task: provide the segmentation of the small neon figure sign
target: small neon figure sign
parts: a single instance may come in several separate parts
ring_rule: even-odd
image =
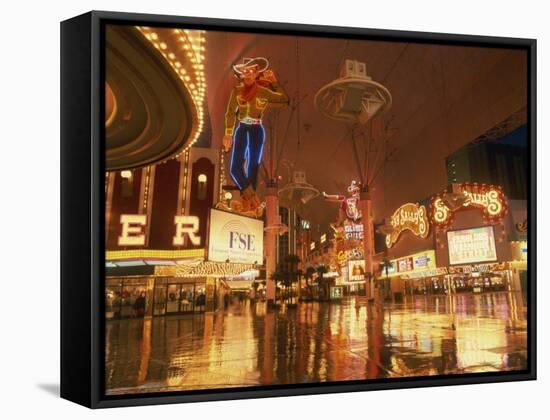
[[[323,195],[327,201],[334,202],[341,202],[340,213],[344,213],[346,218],[354,222],[357,222],[361,219],[362,215],[361,211],[359,207],[360,194],[360,186],[354,179],[350,185],[347,189],[349,194],[347,197],[343,195],[330,195],[323,192]],[[339,217],[340,220],[338,222],[340,225],[343,222],[342,217]]]

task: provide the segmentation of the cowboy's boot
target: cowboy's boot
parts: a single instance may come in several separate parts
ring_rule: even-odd
[[[254,209],[254,205],[252,201],[255,194],[254,190],[251,186],[247,186],[241,193],[241,197],[242,207],[241,212],[247,212],[253,209]]]
[[[261,204],[261,201],[255,190],[251,187],[250,202],[250,210],[256,211],[260,206]]]
[[[241,213],[242,211],[243,204],[242,200],[234,199],[230,202],[229,210],[236,213]]]

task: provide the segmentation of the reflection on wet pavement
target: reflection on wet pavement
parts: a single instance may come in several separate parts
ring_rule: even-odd
[[[106,386],[108,395],[127,393],[168,391],[366,379],[393,377],[515,370],[525,369],[527,364],[527,339],[526,308],[520,294],[495,293],[478,295],[464,294],[451,297],[419,296],[401,304],[357,305],[356,298],[351,297],[339,303],[301,303],[297,308],[266,311],[265,304],[245,302],[215,313],[110,321],[106,325]]]

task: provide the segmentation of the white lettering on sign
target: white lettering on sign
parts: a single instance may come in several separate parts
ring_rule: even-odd
[[[422,272],[426,272],[426,270],[436,270],[435,250],[428,250],[423,252],[418,253],[404,257],[390,260],[390,266],[387,275],[391,277],[399,275]],[[386,275],[385,268],[382,268],[382,275]]]
[[[465,183],[463,184],[454,184],[453,190],[458,194],[462,194],[464,197],[462,203],[457,206],[453,206],[449,204],[449,193],[444,193],[438,194],[432,198],[432,210],[434,224],[444,227],[451,224],[454,212],[469,208],[480,208],[486,221],[499,221],[503,218],[507,211],[506,199],[503,194],[502,190],[499,186],[473,183]]]
[[[180,215],[174,216],[174,222],[176,226],[176,230],[175,234],[173,238],[173,246],[183,246],[185,243],[185,235],[187,235],[192,245],[197,246],[201,245],[201,238],[198,234],[199,230],[199,218],[196,216]]]
[[[120,215],[120,222],[122,225],[122,232],[118,239],[118,246],[145,246],[145,235],[143,232],[143,228],[147,223],[147,215],[142,214],[130,215]]]
[[[344,230],[345,234],[344,235],[345,239],[363,239],[364,232],[364,228],[362,224],[352,223],[346,223],[344,226]]]
[[[502,212],[503,208],[503,204],[499,193],[496,189],[492,189],[478,193],[474,192],[464,189],[463,192],[466,198],[466,202],[464,204],[466,207],[471,205],[481,207],[486,209],[487,213],[491,216],[497,216]]]
[[[449,254],[449,260],[451,265],[493,261],[497,259],[497,255],[496,250],[493,227],[491,226],[482,227],[455,231],[447,231]]]

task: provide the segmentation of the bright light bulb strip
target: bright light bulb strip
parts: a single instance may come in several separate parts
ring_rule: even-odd
[[[156,250],[146,249],[124,250],[110,250],[106,251],[106,261],[132,260],[138,260],[151,258],[158,259],[164,259],[173,260],[189,258],[204,258],[205,254],[205,250],[202,248],[197,249],[173,250]]]
[[[191,141],[173,158],[179,158],[182,154],[186,152],[196,143],[204,128],[204,106],[206,86],[204,70],[205,53],[206,49],[205,46],[204,31],[200,30],[187,30],[175,29],[169,32],[170,36],[165,36],[166,32],[162,29],[156,29],[148,27],[138,26],[137,29],[159,52],[171,67],[183,84],[191,97],[195,108],[196,121],[191,136]],[[177,45],[176,51],[170,48],[173,44]]]

